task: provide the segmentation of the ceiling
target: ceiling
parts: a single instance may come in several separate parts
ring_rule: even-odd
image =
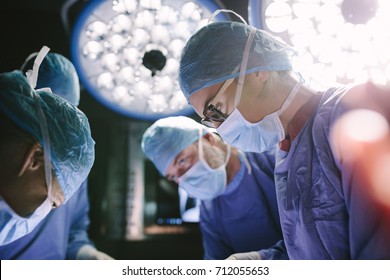
[[[0,32],[1,36],[0,53],[0,73],[19,69],[28,55],[41,49],[43,45],[48,46],[52,51],[63,55],[70,58],[71,33],[72,23],[76,20],[78,15],[83,8],[89,1],[85,0],[19,0],[15,1],[7,1],[7,6],[3,5],[0,11]],[[92,119],[123,119],[124,117],[110,110],[98,102],[86,92],[82,90],[81,95],[81,99],[79,107]],[[247,0],[218,0],[225,8],[233,10],[247,19]],[[61,16],[61,10],[67,11],[66,17],[69,29],[68,33]],[[69,8],[63,9],[64,5]]]
[[[26,57],[31,53],[39,50],[44,45],[50,46],[52,52],[57,52],[69,57],[70,53],[70,34],[68,34],[61,18],[61,10],[64,5],[69,5],[67,16],[70,26],[77,15],[88,1],[84,0],[29,0],[19,1],[7,1],[7,6],[3,5],[0,11],[0,32],[1,36],[0,53],[0,72],[13,70],[21,65]],[[227,0],[219,0],[226,8],[231,9],[239,13],[245,18],[247,17],[247,1]]]

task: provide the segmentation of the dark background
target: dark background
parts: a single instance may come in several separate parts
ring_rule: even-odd
[[[87,115],[91,125],[92,135],[96,142],[96,160],[89,177],[89,191],[91,224],[89,233],[98,248],[108,253],[117,259],[201,259],[203,253],[200,232],[197,224],[184,225],[185,230],[174,233],[165,227],[165,233],[150,235],[146,238],[131,241],[116,237],[110,237],[107,233],[107,228],[109,217],[102,206],[102,202],[105,198],[110,182],[108,175],[109,156],[112,156],[112,146],[125,141],[126,129],[122,129],[132,123],[145,122],[120,115],[108,109],[93,98],[89,93],[82,89],[79,108]],[[61,8],[66,1],[62,0],[25,0],[23,1],[3,1],[0,12],[0,71],[5,72],[19,69],[27,56],[33,52],[39,51],[43,45],[49,46],[52,52],[56,52],[70,58],[70,43],[71,31],[67,32],[61,19]],[[221,0],[222,5],[237,12],[247,20],[247,1],[239,0]],[[77,16],[88,1],[74,1],[67,15],[70,29]],[[155,170],[150,170],[151,174],[157,177]],[[125,159],[117,159],[119,165]],[[194,114],[193,118],[198,118]]]

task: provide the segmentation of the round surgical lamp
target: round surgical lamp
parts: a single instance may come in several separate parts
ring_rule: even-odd
[[[282,38],[298,51],[299,57],[295,63],[296,67],[301,74],[308,79],[308,83],[323,89],[336,84],[357,83],[369,80],[383,85],[390,81],[390,33],[385,30],[390,30],[390,1],[386,0],[257,0],[248,0],[248,16],[250,24],[268,31]]]
[[[72,36],[71,51],[72,59],[78,72],[82,85],[101,103],[112,110],[129,117],[146,120],[155,120],[163,117],[175,115],[188,115],[194,112],[181,92],[177,80],[180,54],[188,38],[200,28],[208,23],[208,19],[214,11],[223,7],[216,1],[158,0],[95,0],[89,2],[81,12],[74,25]],[[227,20],[227,15],[220,14],[213,20]]]

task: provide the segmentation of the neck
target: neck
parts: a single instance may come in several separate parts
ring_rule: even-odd
[[[297,94],[288,108],[280,115],[280,119],[283,126],[287,135],[289,134],[288,133],[287,129],[288,125],[294,116],[299,110],[315,93],[314,91],[310,89],[303,85],[302,84]]]

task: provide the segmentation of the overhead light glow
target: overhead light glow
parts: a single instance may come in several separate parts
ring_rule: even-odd
[[[188,104],[178,85],[177,79],[180,54],[188,38],[200,28],[205,25],[214,11],[220,8],[214,1],[160,0],[95,0],[88,3],[75,24],[72,40],[72,58],[80,76],[81,81],[87,90],[102,103],[111,109],[127,116],[144,119],[153,120],[166,116],[193,113],[193,109]],[[219,14],[214,20],[225,20],[227,15]]]
[[[300,61],[297,61],[298,70],[303,76],[308,78],[307,82],[321,89],[340,83],[344,84],[371,80],[377,83],[389,83],[390,79],[389,71],[390,57],[390,35],[388,31],[390,27],[390,1],[386,0],[265,0],[250,0],[248,4],[250,9],[249,22],[257,27],[262,28],[280,37],[295,47],[298,52]]]

